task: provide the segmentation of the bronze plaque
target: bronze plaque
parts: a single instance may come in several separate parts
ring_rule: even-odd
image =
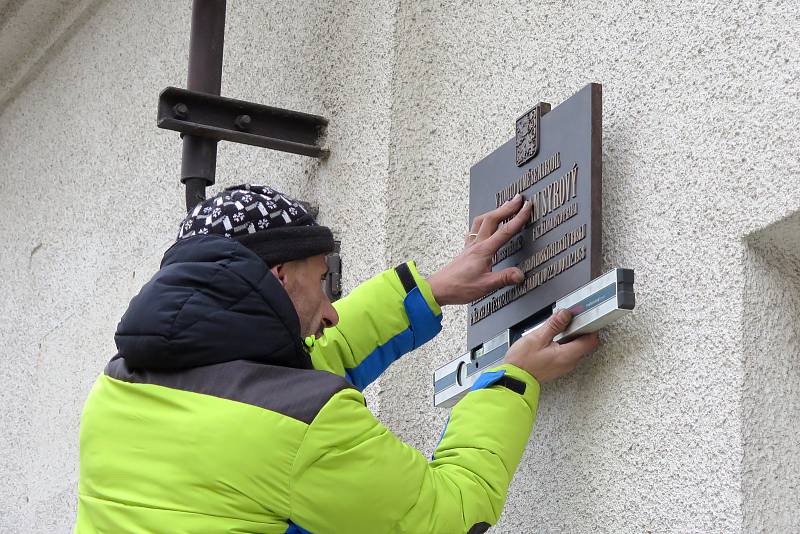
[[[496,208],[519,192],[534,203],[531,218],[524,229],[499,250],[494,259],[494,271],[517,265],[525,274],[525,280],[517,286],[502,289],[472,303],[468,309],[468,350],[472,349],[504,330],[521,324],[548,311],[556,301],[601,274],[601,136],[602,90],[600,84],[589,84],[550,112],[548,104],[541,103],[517,120],[517,135],[471,168],[470,173],[470,219]]]

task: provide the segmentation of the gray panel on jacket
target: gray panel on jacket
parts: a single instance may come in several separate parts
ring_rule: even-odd
[[[173,372],[134,370],[128,368],[123,358],[115,358],[110,361],[104,371],[109,377],[126,382],[158,385],[175,389],[214,396],[264,408],[310,424],[317,414],[333,395],[342,390],[354,387],[344,378],[326,371],[299,369],[269,365],[243,360],[238,360]]]

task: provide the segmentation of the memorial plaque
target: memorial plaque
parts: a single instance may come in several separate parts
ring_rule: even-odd
[[[602,92],[600,84],[589,84],[551,111],[547,103],[540,103],[516,121],[516,136],[473,166],[470,171],[470,219],[496,208],[519,193],[533,202],[531,218],[526,227],[497,252],[493,271],[516,265],[525,273],[525,280],[517,286],[502,289],[472,303],[468,310],[468,350],[472,349],[506,329],[516,326],[550,309],[556,301],[600,275],[601,245],[601,164]]]

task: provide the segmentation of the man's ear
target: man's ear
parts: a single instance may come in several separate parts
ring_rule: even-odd
[[[272,273],[279,281],[283,285],[285,285],[285,278],[286,274],[285,263],[281,263],[271,267],[270,270]]]

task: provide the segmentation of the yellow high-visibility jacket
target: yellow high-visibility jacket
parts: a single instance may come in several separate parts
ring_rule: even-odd
[[[365,405],[361,390],[401,355],[421,345],[440,332],[441,312],[427,284],[411,262],[373,277],[335,304],[341,320],[318,340],[300,340],[298,318],[285,290],[255,254],[230,238],[204,236],[183,240],[167,251],[161,268],[134,299],[119,326],[116,338],[119,351],[96,382],[86,402],[81,423],[79,499],[76,532],[255,533],[482,533],[499,518],[510,482],[527,443],[536,413],[539,385],[528,373],[508,364],[482,376],[478,387],[452,409],[448,424],[431,461],[399,439],[378,422]],[[522,395],[494,383],[503,375],[525,384]]]

